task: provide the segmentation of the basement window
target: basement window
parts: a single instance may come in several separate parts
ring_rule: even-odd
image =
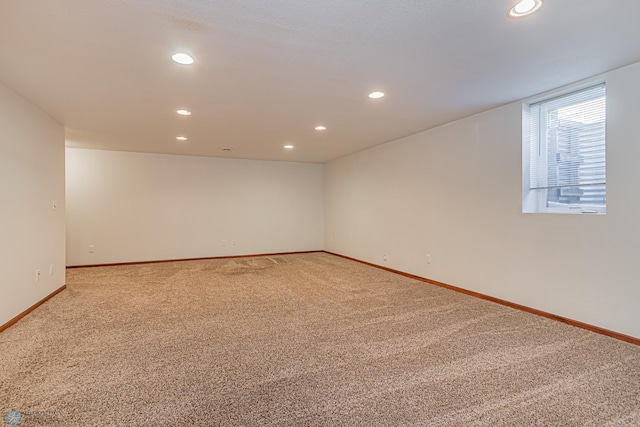
[[[523,213],[557,213],[606,214],[606,85],[603,83],[573,92],[553,96],[544,100],[523,106]]]

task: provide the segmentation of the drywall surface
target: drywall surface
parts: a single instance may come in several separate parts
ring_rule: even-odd
[[[62,286],[65,281],[65,271],[64,154],[64,128],[43,112],[6,86],[0,83],[0,283],[0,325],[4,324]],[[57,210],[53,209],[54,200],[57,204]],[[41,273],[37,279],[36,270]]]
[[[297,251],[319,250],[323,247],[322,164],[259,161],[67,148],[67,265],[82,265]]]
[[[522,102],[517,102],[325,164],[325,246],[326,250],[396,269],[630,335],[640,338],[640,270],[637,264],[640,253],[640,192],[637,187],[640,182],[640,148],[637,125],[640,114],[640,63],[599,76],[607,81],[608,111],[607,134],[607,215],[522,214]]]

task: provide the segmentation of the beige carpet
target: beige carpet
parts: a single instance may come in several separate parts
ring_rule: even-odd
[[[0,411],[16,410],[23,412],[22,426],[191,426],[640,426],[640,347],[413,280],[324,253],[311,254],[78,269],[68,270],[67,289],[0,335]]]

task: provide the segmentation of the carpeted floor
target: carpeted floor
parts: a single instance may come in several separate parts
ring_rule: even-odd
[[[10,408],[22,412],[22,426],[288,426],[640,426],[640,347],[420,282],[324,253],[76,269],[67,271],[67,289],[0,335],[0,410],[3,418]]]

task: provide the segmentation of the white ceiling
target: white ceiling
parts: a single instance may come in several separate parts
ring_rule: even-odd
[[[544,0],[543,8],[527,19],[513,20],[505,16],[516,0],[331,0],[315,1],[293,0],[54,0],[0,0],[0,79],[67,127],[67,145],[76,147],[258,159],[324,162],[640,60],[640,0]],[[197,62],[191,66],[179,66],[170,60],[172,52],[191,51]],[[388,93],[382,100],[369,100],[366,95],[375,89]],[[191,117],[176,116],[178,107],[194,111]],[[320,133],[313,128],[324,123],[329,129]],[[281,147],[289,142],[297,148],[287,152]],[[175,141],[175,136],[185,134],[188,142]]]

